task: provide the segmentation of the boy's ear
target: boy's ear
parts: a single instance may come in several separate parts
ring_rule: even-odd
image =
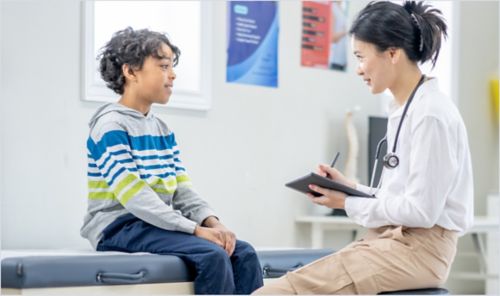
[[[131,68],[129,64],[123,64],[122,67],[122,72],[126,79],[126,80],[133,81],[137,81],[137,79],[134,71],[132,67]]]

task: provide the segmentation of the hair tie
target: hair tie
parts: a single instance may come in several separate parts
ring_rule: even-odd
[[[413,12],[412,11],[411,16],[416,25],[418,29],[420,34],[419,35],[419,52],[420,54],[423,50],[423,42],[422,29],[418,20]]]

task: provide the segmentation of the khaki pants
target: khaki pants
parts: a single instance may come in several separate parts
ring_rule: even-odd
[[[386,226],[369,230],[363,238],[350,244],[336,253],[324,257],[301,268],[289,273],[254,292],[256,294],[375,294],[385,291],[389,291],[435,287],[442,285],[447,279],[451,264],[455,256],[458,236],[455,232],[436,226],[429,229],[419,228],[408,228],[400,226]]]

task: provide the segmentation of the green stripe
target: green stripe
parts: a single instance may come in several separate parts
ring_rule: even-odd
[[[93,200],[100,199],[115,199],[115,196],[113,192],[89,192],[88,197],[88,198]]]
[[[174,187],[175,188],[177,184],[177,183],[176,179],[172,178],[169,179],[165,180],[162,180],[162,186],[166,187],[167,188],[171,187],[170,188]]]
[[[153,187],[153,189],[156,193],[163,194],[172,194],[176,191],[174,190],[169,190],[165,188],[163,186],[161,187]]]
[[[139,178],[133,174],[128,174],[124,179],[120,181],[114,190],[113,190],[117,197],[118,196],[119,196],[121,191],[127,186],[133,182],[135,180]]]
[[[176,179],[177,183],[189,182],[191,181],[188,175],[179,175],[181,176],[176,176]]]
[[[139,181],[131,187],[128,191],[124,193],[123,197],[121,199],[121,203],[124,205],[133,197],[137,194],[137,192],[141,190],[146,184],[147,183],[139,179]]]
[[[153,182],[152,182],[148,184],[149,186],[153,188],[154,187],[158,185],[162,185],[162,179],[161,179],[157,177],[156,178]]]
[[[104,189],[109,188],[109,187],[106,181],[88,181],[88,188],[91,189]]]

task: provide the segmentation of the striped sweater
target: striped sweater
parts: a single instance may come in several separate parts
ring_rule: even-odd
[[[215,214],[191,187],[191,182],[181,162],[175,136],[162,121],[150,112],[146,115],[117,103],[102,105],[90,121],[90,134],[87,142],[88,164],[88,209],[80,232],[83,237],[88,239],[95,249],[100,239],[102,231],[119,216],[131,213],[142,220],[162,229],[193,233],[197,224],[201,224],[204,219]]]

